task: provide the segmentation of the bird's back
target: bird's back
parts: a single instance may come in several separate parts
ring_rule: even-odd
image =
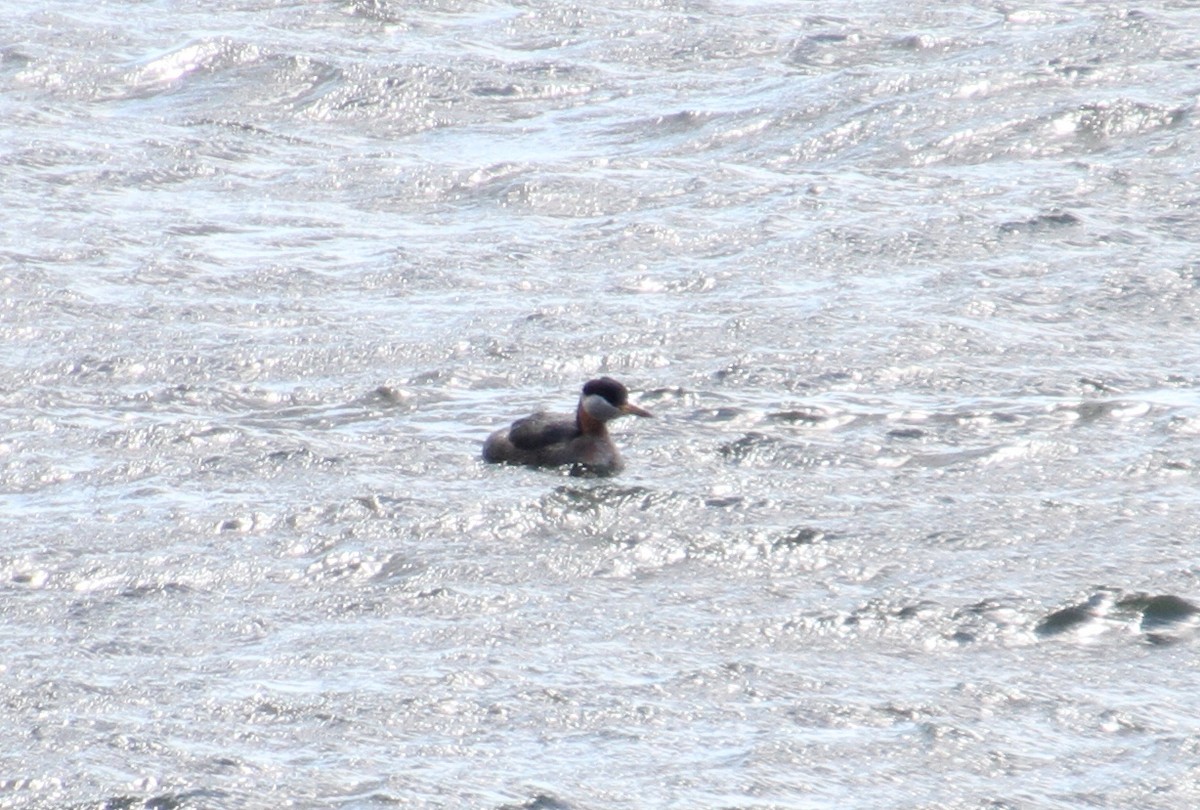
[[[598,472],[611,472],[621,469],[622,462],[619,454],[601,425],[598,433],[590,434],[583,431],[573,416],[540,412],[516,421],[507,428],[498,430],[489,436],[483,446],[483,460],[493,463],[512,463],[537,466],[580,465]]]
[[[511,443],[518,449],[535,452],[551,446],[568,442],[580,435],[580,430],[574,418],[567,415],[539,412],[515,421],[510,427],[508,432]]]

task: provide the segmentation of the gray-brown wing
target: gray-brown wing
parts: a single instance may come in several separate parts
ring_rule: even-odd
[[[510,428],[509,439],[515,447],[523,450],[534,451],[547,446],[568,441],[579,435],[579,431],[572,417],[562,415],[545,413],[537,413],[515,421]]]

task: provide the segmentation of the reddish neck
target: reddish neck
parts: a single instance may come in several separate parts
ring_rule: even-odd
[[[576,422],[579,429],[584,435],[599,436],[603,436],[607,435],[606,427],[604,422],[595,418],[588,413],[581,402],[577,410],[576,418]]]

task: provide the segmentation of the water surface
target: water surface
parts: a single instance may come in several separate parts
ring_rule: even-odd
[[[863,4],[617,3],[602,7],[461,2],[272,4],[249,1],[216,13],[208,4],[14,3],[0,26],[0,201],[0,515],[0,691],[8,733],[0,746],[2,807],[485,807],[496,808],[1193,807],[1198,803],[1196,477],[1200,446],[1196,76],[1200,14],[1190,3]],[[477,454],[487,432],[536,408],[570,409],[584,380],[603,373],[622,379],[659,418],[614,426],[629,468],[607,480],[482,465]]]

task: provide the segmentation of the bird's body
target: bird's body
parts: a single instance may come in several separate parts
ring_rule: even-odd
[[[609,473],[619,471],[623,466],[621,455],[609,436],[606,425],[608,421],[626,414],[649,417],[651,413],[629,403],[627,389],[619,382],[606,377],[590,381],[584,386],[575,415],[539,412],[515,421],[508,427],[496,431],[489,436],[483,445],[483,460],[493,463],[512,463],[533,466],[554,466],[577,465],[591,472]]]

